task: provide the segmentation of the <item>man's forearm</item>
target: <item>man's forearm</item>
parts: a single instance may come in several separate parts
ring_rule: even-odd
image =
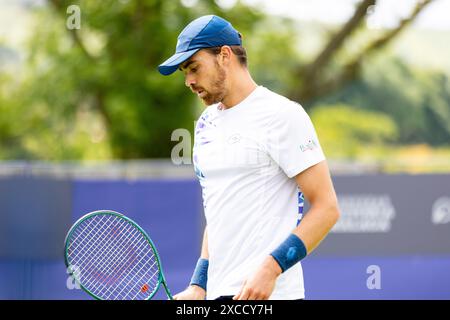
[[[339,216],[339,212],[337,204],[331,204],[327,206],[323,206],[311,207],[300,223],[292,232],[299,237],[303,242],[309,254],[315,249],[326,236],[338,220]]]
[[[209,259],[208,244],[207,227],[205,227],[202,244],[201,253],[200,257],[204,259]]]
[[[339,211],[335,205],[324,206],[322,203],[320,206],[312,207],[302,221],[282,243],[272,252],[270,257],[265,261],[265,269],[275,271],[271,274],[279,274],[287,270],[312,252],[326,236],[336,222],[339,216]]]
[[[192,277],[191,279],[190,286],[195,290],[203,290],[202,294],[206,293],[207,279],[207,272],[209,264],[208,241],[207,234],[207,230],[205,226],[202,244],[201,253]]]

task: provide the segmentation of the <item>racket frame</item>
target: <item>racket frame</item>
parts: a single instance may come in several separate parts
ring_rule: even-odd
[[[83,290],[95,299],[100,300],[105,300],[93,293],[84,286],[79,279],[75,276],[68,258],[68,251],[69,241],[73,233],[78,227],[82,222],[95,216],[100,215],[104,216],[109,215],[116,216],[128,222],[140,232],[144,237],[150,245],[154,254],[156,259],[159,272],[158,280],[154,290],[145,300],[150,300],[158,291],[161,285],[162,284],[166,292],[166,294],[170,300],[173,300],[173,297],[168,287],[164,276],[160,259],[159,255],[153,242],[146,232],[134,221],[126,216],[118,212],[110,210],[99,210],[91,212],[84,215],[75,222],[69,230],[65,238],[64,245],[64,260],[69,274],[80,286]]]

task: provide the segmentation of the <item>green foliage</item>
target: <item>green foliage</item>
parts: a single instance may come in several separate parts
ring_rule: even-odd
[[[295,25],[290,20],[273,17],[267,17],[256,25],[255,30],[247,40],[245,38],[249,61],[249,68],[254,78],[258,83],[263,85],[280,94],[287,95],[289,91],[298,86],[299,76],[292,70],[297,70],[302,63],[303,60],[300,54],[296,49],[294,45],[298,35],[295,29]],[[276,32],[268,32],[268,30],[276,30]]]
[[[257,82],[281,94],[298,91],[305,79],[299,74],[314,57],[305,48],[311,29],[300,28],[290,20],[264,14],[238,0],[232,8],[222,8],[212,0],[198,0],[193,7],[184,6],[180,0],[150,0],[56,1],[35,10],[35,26],[26,51],[26,61],[20,73],[10,75],[0,70],[0,159],[32,159],[55,160],[74,159],[149,158],[168,157],[175,142],[170,141],[171,133],[178,128],[193,130],[194,122],[203,108],[196,97],[184,85],[184,79],[180,71],[166,78],[157,72],[157,66],[173,54],[179,32],[193,19],[204,14],[217,14],[229,20],[244,36],[243,43],[248,53],[250,70]],[[448,146],[450,141],[450,85],[448,77],[443,73],[420,70],[384,51],[364,64],[362,77],[329,96],[324,96],[307,105],[327,156],[342,158],[359,158],[369,153],[374,157],[381,156],[390,145],[426,143],[436,146]],[[73,3],[81,7],[81,29],[76,32],[66,29],[66,8]],[[345,52],[335,58],[343,60],[360,46],[359,42],[351,42]],[[324,72],[332,75],[336,67],[331,63]],[[359,38],[363,41],[370,30],[363,29]],[[309,36],[322,43],[319,38],[325,35],[316,33]]]
[[[385,55],[379,57],[365,66],[363,78],[350,84],[343,89],[329,96],[317,100],[314,105],[342,103],[363,108],[367,110],[378,111],[390,116],[398,128],[398,138],[397,143],[407,144],[426,143],[433,145],[444,145],[450,143],[450,88],[448,76],[442,73],[432,72],[415,69],[394,58]]]
[[[394,122],[387,115],[377,112],[369,111],[346,105],[341,104],[339,105],[325,105],[317,106],[311,113],[311,118],[314,124],[323,149],[327,156],[331,158],[354,158],[363,153],[369,147],[375,147],[395,141],[398,134],[398,130]]]
[[[19,111],[7,92],[11,90],[10,85],[7,84],[12,80],[4,75],[0,74],[0,158],[14,157],[15,158],[26,156],[26,152],[21,144],[20,137],[22,132],[21,127],[16,121],[11,121],[14,119],[20,119],[21,116]]]
[[[49,6],[42,8],[36,12],[35,31],[29,42],[27,62],[24,75],[15,93],[16,97],[15,106],[19,105],[23,113],[21,117],[28,130],[14,134],[6,127],[0,131],[1,139],[17,138],[15,143],[3,143],[3,151],[0,157],[13,158],[19,155],[25,158],[56,159],[111,158],[144,158],[169,157],[173,144],[170,139],[172,131],[178,128],[186,128],[192,131],[198,112],[196,108],[196,97],[185,87],[182,75],[178,73],[169,77],[161,76],[157,71],[157,66],[174,53],[178,34],[192,19],[204,14],[218,14],[230,20],[242,33],[247,34],[262,15],[239,2],[232,8],[224,10],[213,1],[200,0],[194,8],[184,7],[180,1],[151,0],[129,1],[106,0],[102,1],[49,1]],[[66,30],[66,19],[70,16],[66,12],[67,7],[74,4],[81,8],[81,29],[76,31]],[[12,115],[3,121],[7,126],[16,115]],[[4,103],[12,110],[11,99]]]

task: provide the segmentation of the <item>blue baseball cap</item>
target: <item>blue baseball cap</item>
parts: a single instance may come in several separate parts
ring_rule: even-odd
[[[231,23],[220,17],[213,15],[206,15],[196,19],[187,25],[178,37],[175,54],[158,66],[159,72],[163,75],[169,75],[176,71],[179,67],[179,65],[186,61],[198,51],[204,48],[216,47],[226,45],[242,45],[241,35],[238,31],[234,29]]]

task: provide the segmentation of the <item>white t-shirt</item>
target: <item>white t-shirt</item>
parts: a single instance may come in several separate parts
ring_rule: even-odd
[[[251,94],[240,103],[229,109],[221,109],[219,104],[214,104],[206,108],[197,122],[195,130],[195,141],[193,153],[194,167],[202,188],[204,209],[207,224],[209,261],[207,289],[207,299],[213,299],[225,295],[233,295],[239,292],[245,279],[255,271],[269,254],[284,241],[293,230],[301,218],[301,210],[303,206],[303,198],[294,178],[297,174],[325,159],[312,123],[308,115],[300,105],[259,85]],[[304,284],[301,264],[299,262],[279,276],[270,299],[304,299]]]

